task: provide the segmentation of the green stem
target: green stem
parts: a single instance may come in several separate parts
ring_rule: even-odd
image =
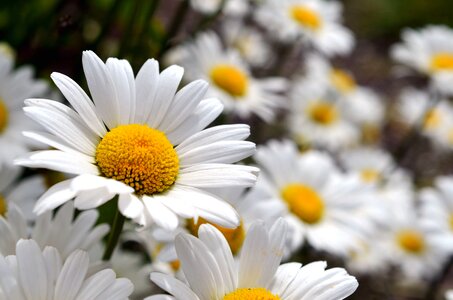
[[[157,56],[158,59],[161,58],[164,53],[169,49],[171,45],[170,40],[171,39],[176,35],[184,21],[186,15],[188,10],[189,4],[188,0],[183,0],[180,4],[174,16],[173,17],[168,29],[163,38]]]
[[[111,226],[110,233],[108,240],[102,259],[106,261],[110,260],[115,248],[118,243],[123,227],[125,221],[125,217],[121,214],[118,207],[116,205],[116,211],[115,216],[113,222]],[[112,200],[116,202],[118,202],[118,196],[114,196],[116,197]]]
[[[140,11],[140,7],[139,2],[141,1],[134,1],[131,14],[129,14],[129,19],[127,22],[126,27],[124,31],[117,56],[117,57],[122,58],[123,58],[126,53],[128,49],[129,43],[125,41],[127,40],[125,39],[132,39],[132,35],[135,22]]]

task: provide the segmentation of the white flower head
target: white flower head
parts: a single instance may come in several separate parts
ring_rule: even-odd
[[[85,251],[77,250],[71,253],[66,259],[62,259],[57,249],[49,246],[42,250],[34,240],[18,240],[16,247],[15,255],[7,256],[0,255],[0,297],[2,291],[5,299],[43,300],[60,299],[101,299],[126,300],[133,290],[133,284],[126,278],[116,278],[115,272],[110,269],[106,269],[89,276],[88,272],[89,266],[89,256]]]
[[[280,218],[268,232],[264,223],[257,222],[250,227],[238,265],[236,265],[226,241],[223,236],[215,227],[206,224],[201,226],[198,234],[199,239],[187,234],[180,234],[176,240],[176,249],[188,284],[181,282],[171,276],[152,272],[151,278],[154,282],[173,296],[166,299],[216,300],[251,299],[294,300],[343,299],[353,293],[358,285],[357,280],[341,268],[334,268],[326,271],[326,262],[316,262],[303,266],[299,263],[289,263],[279,266],[282,257],[286,230],[286,223]],[[155,295],[145,300],[162,299],[163,295]]]
[[[354,45],[354,38],[351,32],[340,24],[341,20],[342,7],[340,2],[335,1],[313,0],[265,0],[258,8],[256,15],[256,19],[260,24],[276,34],[282,41],[292,42],[297,38],[301,37],[316,49],[321,52],[329,56],[338,54],[343,55],[349,53],[352,49]]]
[[[24,112],[46,128],[49,133],[27,132],[27,136],[57,149],[33,152],[16,161],[19,165],[46,168],[77,175],[76,177],[59,183],[50,188],[36,203],[35,212],[39,214],[53,209],[75,197],[74,207],[80,210],[95,208],[119,195],[118,208],[123,215],[145,226],[155,223],[168,229],[177,228],[179,216],[186,218],[201,217],[226,227],[236,227],[239,223],[238,216],[232,207],[217,197],[203,190],[207,188],[235,186],[252,186],[256,180],[257,168],[232,164],[254,153],[255,144],[243,140],[249,136],[249,126],[240,124],[218,126],[202,130],[222,112],[222,106],[217,99],[204,97],[209,85],[201,80],[194,81],[177,91],[184,71],[180,66],[171,66],[160,73],[157,61],[150,59],[143,66],[135,78],[128,61],[109,58],[105,64],[92,51],[84,51],[82,60],[93,102],[88,96],[73,80],[63,74],[53,73],[52,78],[73,108],[47,99],[27,99]]]
[[[284,106],[284,99],[281,94],[286,90],[287,84],[285,79],[277,77],[258,79],[254,78],[248,66],[241,58],[239,52],[232,48],[224,48],[218,36],[213,32],[206,32],[199,35],[192,41],[177,50],[179,54],[176,57],[176,62],[186,68],[188,79],[202,78],[210,83],[208,94],[221,100],[225,107],[226,112],[234,113],[242,118],[246,118],[253,114],[257,115],[266,122],[271,122],[275,116],[278,109]]]
[[[14,62],[13,58],[0,50],[0,169],[4,164],[12,166],[14,158],[29,151],[31,145],[21,134],[22,130],[36,129],[37,125],[25,116],[22,110],[22,105],[25,98],[41,96],[46,91],[48,87],[46,83],[42,81],[33,79],[34,71],[32,67],[28,66],[21,67],[13,71]]]
[[[441,92],[449,95],[453,95],[453,29],[443,26],[430,25],[419,30],[407,29],[402,32],[402,43],[394,45],[391,51],[391,56],[397,61],[406,65],[431,78],[434,86]]]
[[[267,187],[272,193],[272,197],[287,205],[287,212],[285,218],[293,230],[292,237],[291,250],[298,249],[305,240],[316,249],[325,251],[342,256],[347,256],[356,247],[359,238],[372,229],[374,225],[369,217],[359,214],[366,203],[365,199],[371,195],[369,187],[361,183],[356,177],[343,174],[337,169],[332,160],[327,154],[315,151],[299,154],[294,143],[290,141],[279,142],[271,141],[265,146],[259,147],[255,159],[262,170],[261,176],[267,183]]]

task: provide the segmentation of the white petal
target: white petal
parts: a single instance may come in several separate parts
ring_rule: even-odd
[[[73,179],[69,179],[58,183],[52,186],[47,192],[42,195],[35,205],[34,212],[39,215],[47,211],[52,210],[57,207],[75,197],[75,192],[69,188]]]
[[[133,219],[137,217],[143,212],[144,206],[142,202],[135,195],[131,194],[121,194],[119,197],[118,207],[122,214],[127,217]]]
[[[55,295],[54,299],[58,299],[73,300],[76,296],[80,289],[87,273],[89,264],[89,259],[88,255],[85,251],[77,250],[66,259],[59,276],[55,284]]]
[[[136,104],[135,117],[132,123],[145,124],[148,117],[153,106],[153,102],[158,99],[155,99],[155,94],[157,93],[157,89],[159,77],[159,65],[157,61],[153,59],[148,59],[139,71],[137,75],[135,84],[136,90]]]
[[[172,276],[165,274],[154,272],[150,274],[150,279],[158,286],[172,295],[176,297],[176,299],[195,300],[199,300],[196,294],[185,284]]]
[[[143,202],[148,212],[156,223],[157,225],[162,227],[168,230],[173,230],[177,227],[179,222],[177,216],[168,208],[161,203],[160,203],[159,199],[154,199],[154,197],[149,197],[143,196]]]
[[[96,113],[94,104],[82,88],[70,78],[68,76],[55,72],[50,75],[52,79],[68,101],[77,112],[84,121],[89,128],[100,137],[103,137],[107,132],[103,123],[99,116]]]
[[[115,283],[116,275],[114,271],[110,269],[106,269],[101,271],[100,271],[85,280],[77,296],[76,300],[91,300],[93,299],[109,287]]]
[[[115,88],[111,77],[106,66],[94,52],[90,51],[84,51],[82,57],[82,62],[85,75],[90,92],[96,107],[97,114],[101,117],[105,124],[111,129],[115,128],[119,123],[119,107],[118,100],[116,97]]]

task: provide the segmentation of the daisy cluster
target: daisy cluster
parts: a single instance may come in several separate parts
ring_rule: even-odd
[[[342,2],[322,0],[180,0],[173,21],[163,34],[161,46],[135,72],[129,60],[112,57],[104,59],[91,50],[83,50],[81,69],[87,83],[58,72],[50,73],[51,83],[35,77],[33,66],[16,67],[14,50],[3,44],[0,48],[0,300],[144,299],[149,300],[333,300],[357,297],[361,299],[433,299],[439,296],[452,297],[447,280],[453,265],[453,174],[441,164],[451,161],[453,140],[453,29],[440,25],[402,31],[401,40],[389,48],[389,58],[394,61],[394,80],[410,77],[418,85],[408,84],[393,98],[360,83],[351,70],[337,63],[355,51],[355,37],[342,21]],[[198,26],[181,27],[187,14],[202,18]],[[438,168],[423,169],[425,157],[434,157]]]

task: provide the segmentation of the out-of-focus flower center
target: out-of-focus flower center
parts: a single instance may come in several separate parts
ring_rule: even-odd
[[[449,222],[450,230],[452,230],[453,232],[453,215],[452,213],[449,217]]]
[[[423,235],[419,232],[414,230],[405,230],[400,232],[399,232],[397,236],[397,240],[400,246],[406,251],[415,254],[422,253],[425,248],[425,243]]]
[[[272,294],[271,292],[264,288],[239,288],[223,297],[223,300],[280,300],[280,296]]]
[[[308,186],[301,184],[290,184],[283,188],[281,193],[283,198],[286,202],[291,212],[298,216],[303,222],[310,224],[314,224],[320,221],[324,214],[324,209],[325,207],[323,199],[321,197],[315,190]]]
[[[356,83],[352,76],[346,72],[342,70],[338,69],[333,69],[331,72],[330,77],[331,81],[335,88],[344,93],[347,93],[353,91],[356,87]]]
[[[7,206],[5,198],[0,194],[0,216],[5,216],[5,215],[7,211]]]
[[[453,71],[453,53],[438,53],[433,56],[431,60],[431,70],[434,71]]]
[[[97,147],[95,158],[102,174],[106,177],[120,181],[134,188],[136,193],[140,195],[145,194],[149,195],[163,192],[172,186],[175,181],[179,171],[179,160],[176,152],[165,134],[146,125],[134,124],[121,125],[113,129],[105,135]]]
[[[317,102],[309,107],[309,115],[312,120],[317,123],[323,125],[329,125],[335,122],[338,118],[338,112],[336,108],[333,104],[325,102]]]
[[[319,29],[321,25],[321,21],[318,14],[316,12],[309,8],[303,5],[295,5],[290,8],[290,16],[297,22],[301,25],[305,27],[307,27],[313,30],[315,30]]]
[[[379,172],[374,169],[370,168],[366,168],[362,170],[361,169],[360,175],[363,181],[370,183],[375,182],[379,180],[380,176]]]
[[[203,224],[209,224],[217,228],[224,236],[228,243],[233,254],[237,254],[241,248],[245,238],[245,232],[242,219],[239,226],[234,229],[226,228],[220,226],[209,222],[204,219],[200,217],[196,224],[193,219],[188,220],[187,225],[188,230],[190,231],[193,236],[198,236],[198,231],[199,227]]]
[[[8,122],[8,111],[6,106],[3,100],[0,97],[0,132],[1,134],[6,127]]]
[[[435,108],[428,110],[426,113],[424,121],[424,127],[430,129],[432,129],[438,127],[440,124],[442,119],[440,110],[438,109]]]
[[[243,71],[233,65],[221,64],[212,68],[210,72],[210,76],[215,85],[222,89],[229,94],[234,97],[240,97],[245,95],[247,91],[248,85],[248,77]]]

